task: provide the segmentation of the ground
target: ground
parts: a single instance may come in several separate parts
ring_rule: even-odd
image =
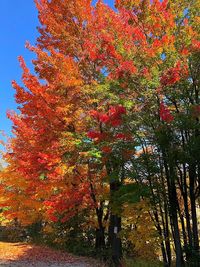
[[[58,251],[45,247],[22,243],[12,243],[0,242],[0,266],[3,267],[99,267],[103,266],[92,259],[82,257],[78,257],[65,252]]]

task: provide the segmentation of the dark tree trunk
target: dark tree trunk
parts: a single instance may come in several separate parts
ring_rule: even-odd
[[[164,205],[165,207],[165,233],[164,231],[165,239],[165,243],[167,255],[168,261],[168,265],[171,266],[171,246],[170,242],[169,229],[169,223],[168,212],[167,205],[166,200]]]
[[[184,204],[186,219],[187,231],[188,233],[189,245],[192,246],[192,233],[190,219],[189,207],[188,200],[188,194],[187,183],[186,176],[187,178],[187,173],[186,168],[184,163],[183,167],[184,183],[184,195],[183,193]]]
[[[163,174],[162,165],[161,167],[161,175],[163,199],[164,211],[162,216],[163,224],[164,238],[166,251],[168,266],[172,266],[171,265],[172,256],[171,251],[170,232],[169,227],[169,208],[167,200],[166,186],[165,185]]]
[[[188,246],[187,237],[185,226],[185,224],[183,214],[181,214],[181,210],[179,209],[178,211],[181,224],[182,229],[182,233],[184,245],[184,247],[187,247]]]
[[[118,236],[118,234],[121,230],[121,217],[116,216],[118,215],[111,214],[110,218],[109,233],[109,242],[111,246],[112,255],[112,259],[115,266],[117,267],[121,266],[120,261],[122,257],[122,245],[121,240]]]
[[[163,262],[164,266],[168,267],[169,265],[170,267],[167,257],[167,253],[165,245],[163,241],[161,241],[161,249],[163,258]],[[154,216],[156,223],[156,227],[161,238],[163,238],[162,230],[159,220],[158,212],[156,211],[154,211]]]
[[[175,247],[176,255],[176,267],[179,267],[184,266],[183,255],[181,243],[180,234],[178,225],[177,206],[177,200],[176,189],[174,181],[172,179],[171,185],[169,189],[169,195],[170,213],[170,217],[173,230],[173,235]]]
[[[181,242],[179,226],[178,225],[178,218],[177,214],[178,206],[178,202],[176,190],[175,180],[176,174],[175,176],[174,166],[172,161],[173,160],[169,158],[169,166],[168,168],[166,153],[164,152],[163,154],[165,170],[166,175],[167,183],[169,198],[169,214],[170,218],[171,226],[175,248],[176,256],[176,267],[179,267],[184,266],[183,254]]]
[[[98,224],[98,228],[96,228],[95,244],[95,248],[98,250],[103,250],[105,247],[105,228],[103,225],[103,213],[104,203],[102,200],[99,204],[97,201],[94,188],[92,183],[90,183],[91,195],[91,197],[93,201],[96,206],[96,213]],[[88,167],[88,177],[90,180],[91,182],[90,175],[90,170]]]
[[[195,166],[190,166],[189,168],[190,186],[190,199],[192,220],[193,238],[193,245],[196,252],[198,252],[199,248],[198,228],[197,219],[196,209],[195,192],[194,185],[195,187],[195,179],[196,177]]]
[[[119,267],[121,266],[120,262],[122,257],[122,244],[121,239],[118,235],[118,234],[121,230],[121,217],[113,212],[112,207],[112,203],[111,205],[111,210],[109,226],[109,233],[108,231],[109,237],[109,244],[111,247],[112,259],[115,266],[115,267]],[[121,184],[119,181],[111,181],[110,184],[111,204],[113,199],[114,194],[119,188]]]
[[[96,229],[96,233],[95,248],[98,250],[100,250],[105,248],[105,231],[104,227],[100,227],[102,228],[98,228]]]

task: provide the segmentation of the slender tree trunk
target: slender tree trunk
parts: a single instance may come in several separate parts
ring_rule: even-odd
[[[95,244],[95,248],[99,250],[101,250],[105,248],[105,228],[103,225],[103,210],[104,204],[102,200],[99,204],[97,201],[93,184],[92,185],[91,178],[90,167],[88,163],[88,178],[90,181],[90,186],[91,192],[90,194],[93,201],[96,207],[96,214],[98,222],[98,228],[96,228]]]
[[[168,261],[168,265],[171,266],[171,249],[170,238],[169,223],[168,212],[166,200],[164,205],[165,209],[165,232],[164,230],[165,241],[166,249]]]
[[[199,244],[198,229],[197,216],[196,212],[196,208],[195,191],[194,193],[195,187],[194,189],[195,183],[196,174],[195,170],[195,166],[190,166],[189,168],[190,186],[190,194],[191,210],[192,220],[193,238],[193,242],[194,248],[196,252],[199,250]]]
[[[183,255],[183,253],[181,243],[180,233],[178,225],[178,220],[177,211],[178,203],[176,190],[175,179],[175,175],[173,163],[170,158],[169,161],[169,168],[166,160],[166,156],[165,151],[163,154],[165,170],[166,174],[167,183],[169,198],[169,212],[171,225],[173,236],[175,248],[176,256],[176,267],[179,267],[184,266]]]
[[[181,190],[184,202],[184,209],[186,221],[187,236],[189,245],[189,246],[191,249],[193,245],[192,238],[192,232],[190,220],[189,206],[188,199],[188,194],[187,177],[187,172],[186,165],[184,162],[182,165],[182,170],[180,174],[181,177],[182,175],[182,182],[180,190],[181,188]],[[182,130],[181,132],[182,140],[182,146],[183,152],[185,149],[185,142],[187,139],[187,138]],[[187,250],[186,253],[186,259],[189,260],[188,256]]]
[[[170,266],[171,264],[171,251],[170,242],[169,231],[168,214],[168,209],[166,201],[166,195],[164,191],[164,211],[162,210],[161,203],[161,198],[159,202],[160,209],[160,213],[162,221],[163,230],[164,240],[165,248],[166,252],[167,262],[166,266]]]
[[[161,181],[162,185],[163,200],[164,208],[164,213],[162,217],[163,217],[163,227],[165,242],[166,252],[167,256],[168,266],[171,266],[172,255],[171,252],[170,232],[169,227],[169,211],[167,199],[166,188],[165,184],[163,171],[163,167],[160,160]]]
[[[173,229],[174,239],[175,248],[176,252],[176,267],[179,267],[184,266],[183,255],[182,249],[181,242],[180,234],[178,225],[177,206],[177,199],[175,183],[174,182],[172,177],[171,187],[169,190],[169,200],[171,216],[171,221]]]
[[[170,266],[168,262],[166,250],[165,246],[163,241],[161,241],[161,248],[163,260],[163,266],[165,267],[169,267]]]
[[[184,247],[187,247],[188,246],[187,237],[185,225],[183,214],[181,214],[181,211],[179,207],[178,212],[181,224],[182,229],[182,233],[184,245]]]
[[[186,179],[187,175],[185,164],[183,166],[183,171],[184,183],[183,185],[184,191],[183,195],[184,205],[186,220],[187,233],[188,233],[189,246],[192,247],[192,233],[190,219],[189,207],[188,198],[188,194],[187,183]]]
[[[168,267],[169,265],[170,267],[167,257],[167,253],[165,245],[162,239],[161,244],[161,249],[163,258],[163,262],[164,266]],[[159,220],[159,218],[157,210],[154,211],[154,216],[156,224],[156,227],[161,238],[163,239],[163,233]]]

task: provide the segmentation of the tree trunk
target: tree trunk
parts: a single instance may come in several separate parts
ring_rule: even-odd
[[[170,211],[171,215],[170,213],[171,222],[173,230],[173,235],[175,247],[176,255],[176,267],[179,267],[184,266],[183,255],[181,243],[180,234],[178,225],[177,206],[177,199],[175,183],[174,182],[172,177],[171,187],[170,185],[169,192],[169,197]]]
[[[114,213],[112,207],[112,202],[114,193],[118,190],[121,184],[119,181],[111,181],[110,184],[111,203],[111,210],[109,226],[109,243],[111,247],[112,259],[115,266],[115,267],[119,267],[121,266],[120,262],[122,257],[122,244],[121,239],[118,235],[118,234],[121,230],[121,217]]]
[[[198,228],[197,220],[196,207],[195,195],[194,191],[194,187],[196,175],[195,168],[194,166],[190,166],[189,168],[190,186],[190,194],[191,210],[192,220],[193,238],[193,243],[195,251],[198,252],[199,248]]]
[[[178,215],[177,217],[178,203],[176,189],[175,180],[176,174],[175,176],[174,166],[172,161],[169,157],[169,167],[168,167],[166,155],[164,151],[163,155],[164,159],[164,163],[166,175],[167,183],[169,198],[169,212],[171,225],[173,236],[175,248],[176,256],[176,267],[179,267],[184,266],[183,253],[182,248],[180,235],[180,231],[178,225]]]
[[[121,238],[118,237],[118,234],[121,230],[121,217],[116,216],[118,215],[111,214],[110,218],[109,233],[109,242],[111,246],[112,258],[113,262],[115,266],[116,267],[117,267],[121,266],[120,261],[122,257],[122,247]]]
[[[165,230],[164,234],[165,238],[165,243],[167,255],[168,261],[168,265],[171,266],[171,247],[170,240],[169,227],[169,223],[168,212],[166,200],[164,205],[165,209]]]
[[[97,250],[101,250],[105,248],[105,228],[103,227],[99,228],[96,229],[96,234],[95,247]]]

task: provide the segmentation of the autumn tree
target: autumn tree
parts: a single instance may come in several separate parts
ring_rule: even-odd
[[[148,198],[149,208],[148,214],[153,222],[158,233],[164,264],[170,267],[172,263],[172,243],[175,249],[177,267],[184,265],[184,259],[192,263],[199,252],[199,243],[197,209],[199,198],[199,76],[199,29],[197,24],[199,0],[189,3],[183,0],[179,1],[117,0],[115,3],[116,11],[99,0],[94,7],[91,1],[75,0],[66,1],[56,0],[37,0],[36,4],[40,20],[39,35],[36,46],[26,45],[38,56],[34,62],[36,74],[32,75],[20,57],[25,89],[13,82],[16,93],[16,100],[20,105],[20,114],[8,113],[12,120],[15,137],[10,141],[10,149],[6,157],[11,166],[15,166],[14,180],[20,177],[27,182],[26,195],[41,205],[44,212],[50,220],[64,222],[86,207],[95,209],[98,225],[97,230],[98,236],[97,247],[105,246],[105,227],[104,222],[109,220],[109,235],[108,244],[111,248],[115,266],[120,266],[122,251],[120,233],[123,219],[121,210],[136,198],[139,202]]]

